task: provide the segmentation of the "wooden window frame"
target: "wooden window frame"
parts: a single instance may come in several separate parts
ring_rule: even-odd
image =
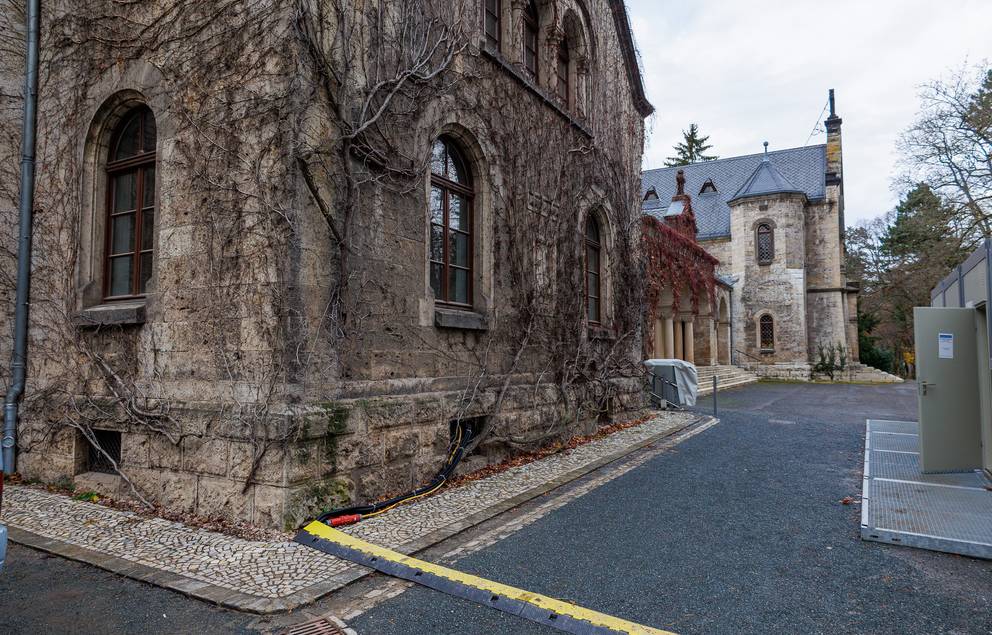
[[[774,317],[769,314],[764,314],[759,317],[758,324],[758,344],[760,352],[774,352],[775,348],[775,322]],[[767,347],[764,335],[766,323],[770,332],[770,341]]]
[[[503,0],[483,0],[483,31],[487,46],[496,51],[502,53],[502,4]],[[491,16],[495,21],[495,33],[491,32],[489,28],[490,21],[488,21]],[[489,8],[491,4],[494,5],[494,9]]]
[[[523,13],[522,28],[522,60],[524,69],[535,81],[539,81],[540,75],[540,14],[534,0],[530,0]],[[532,54],[533,65],[528,64],[528,53]]]
[[[584,277],[586,317],[589,324],[601,326],[603,314],[602,291],[603,287],[602,272],[603,256],[602,241],[602,231],[601,226],[595,216],[589,216],[586,221],[585,240],[585,266]],[[590,300],[596,299],[596,315],[591,314]],[[596,276],[596,289],[591,289],[590,278],[591,274]],[[591,225],[596,229],[596,239],[591,239],[589,229]],[[596,255],[596,268],[592,268],[590,264],[592,260],[591,255],[594,251]]]
[[[464,155],[450,138],[442,136],[434,143],[444,143],[447,163],[447,155],[453,151],[465,174],[466,183],[458,183],[431,171],[430,185],[432,189],[436,188],[442,191],[443,227],[434,222],[430,207],[430,194],[428,198],[428,255],[429,267],[428,276],[430,281],[430,268],[435,264],[441,265],[441,289],[436,289],[429,283],[434,293],[436,303],[444,306],[462,309],[472,309],[474,305],[474,270],[475,234],[474,191],[470,166]],[[468,302],[464,303],[451,300],[449,296],[449,275],[451,269],[461,269],[467,271],[467,292]],[[450,228],[450,201],[452,193],[465,198],[468,218],[467,231]],[[453,231],[467,236],[468,250],[466,268],[451,264],[450,245],[450,236]],[[435,225],[442,228],[442,261],[434,260],[431,250],[432,229]]]
[[[150,168],[155,179],[157,152],[157,125],[156,129],[155,149],[147,152],[144,147],[146,116],[154,122],[154,114],[145,106],[138,106],[127,113],[120,121],[112,136],[104,172],[106,180],[105,218],[106,222],[103,257],[103,275],[102,300],[109,302],[127,301],[146,297],[146,292],[141,290],[142,256],[147,255],[154,260],[154,235],[151,248],[145,249],[142,244],[145,216],[150,213],[154,230],[154,218],[157,212],[158,197],[153,179],[152,205],[145,206],[145,187],[146,175]],[[112,295],[112,259],[131,255],[132,260],[131,281],[128,295]],[[136,182],[135,209],[121,212],[114,211],[117,178],[133,172]],[[131,252],[113,253],[113,232],[115,219],[133,214],[134,220],[132,231],[133,245]],[[138,154],[118,160],[113,159],[123,138],[123,134],[134,118],[138,118],[137,136],[140,144]]]
[[[771,223],[761,222],[755,228],[755,254],[756,260],[759,265],[769,265],[773,263],[775,255],[775,243],[774,228]],[[769,256],[767,258],[762,256],[762,238],[767,235]]]

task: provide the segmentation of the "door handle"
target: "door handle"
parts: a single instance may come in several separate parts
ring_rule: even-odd
[[[926,396],[928,387],[936,387],[936,383],[933,383],[924,381],[920,381],[920,388],[923,396]]]

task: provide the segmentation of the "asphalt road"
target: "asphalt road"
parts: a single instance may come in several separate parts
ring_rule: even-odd
[[[638,622],[682,633],[992,633],[992,562],[864,542],[859,539],[860,506],[839,503],[845,496],[860,496],[865,418],[915,419],[915,385],[878,387],[783,384],[760,384],[723,394],[720,424],[555,512],[506,539],[457,563],[462,570]],[[362,634],[446,634],[547,633],[558,632],[416,586],[351,623]]]
[[[760,384],[721,394],[721,423],[491,546],[457,562],[456,568],[642,623],[683,633],[874,633],[992,633],[992,562],[859,541],[859,506],[842,506],[841,498],[860,495],[865,418],[915,419],[915,389],[913,385],[884,387],[783,384]],[[0,633],[238,633],[268,631],[301,619],[293,616],[269,619],[229,611],[87,566],[14,546],[0,580]],[[363,635],[550,633],[558,632],[417,586],[354,620],[350,625]]]

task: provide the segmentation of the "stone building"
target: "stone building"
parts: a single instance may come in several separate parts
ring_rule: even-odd
[[[773,151],[756,154],[697,163],[680,168],[663,168],[643,173],[643,207],[648,214],[657,200],[667,200],[674,194],[676,170],[685,170],[686,192],[692,195],[699,243],[719,261],[718,273],[733,285],[730,322],[733,326],[730,336],[734,362],[765,376],[808,379],[820,346],[843,346],[852,364],[858,360],[857,319],[858,286],[847,279],[845,271],[843,170],[840,117],[834,111],[831,92],[831,112],[826,122],[827,144]]]
[[[195,514],[233,517],[268,526],[293,526],[321,509],[417,486],[439,468],[457,429],[475,433],[473,466],[579,433],[642,408],[640,316],[625,309],[642,301],[637,276],[640,166],[646,102],[624,4],[619,0],[301,2],[160,0],[138,3],[56,1],[43,3],[39,153],[28,386],[18,438],[18,469],[24,476],[141,498]],[[11,157],[15,122],[4,119],[0,151]]]

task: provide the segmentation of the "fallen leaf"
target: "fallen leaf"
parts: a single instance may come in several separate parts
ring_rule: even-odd
[[[840,501],[839,502],[844,505],[849,505],[853,503],[854,502],[854,498],[849,496],[847,496]]]

